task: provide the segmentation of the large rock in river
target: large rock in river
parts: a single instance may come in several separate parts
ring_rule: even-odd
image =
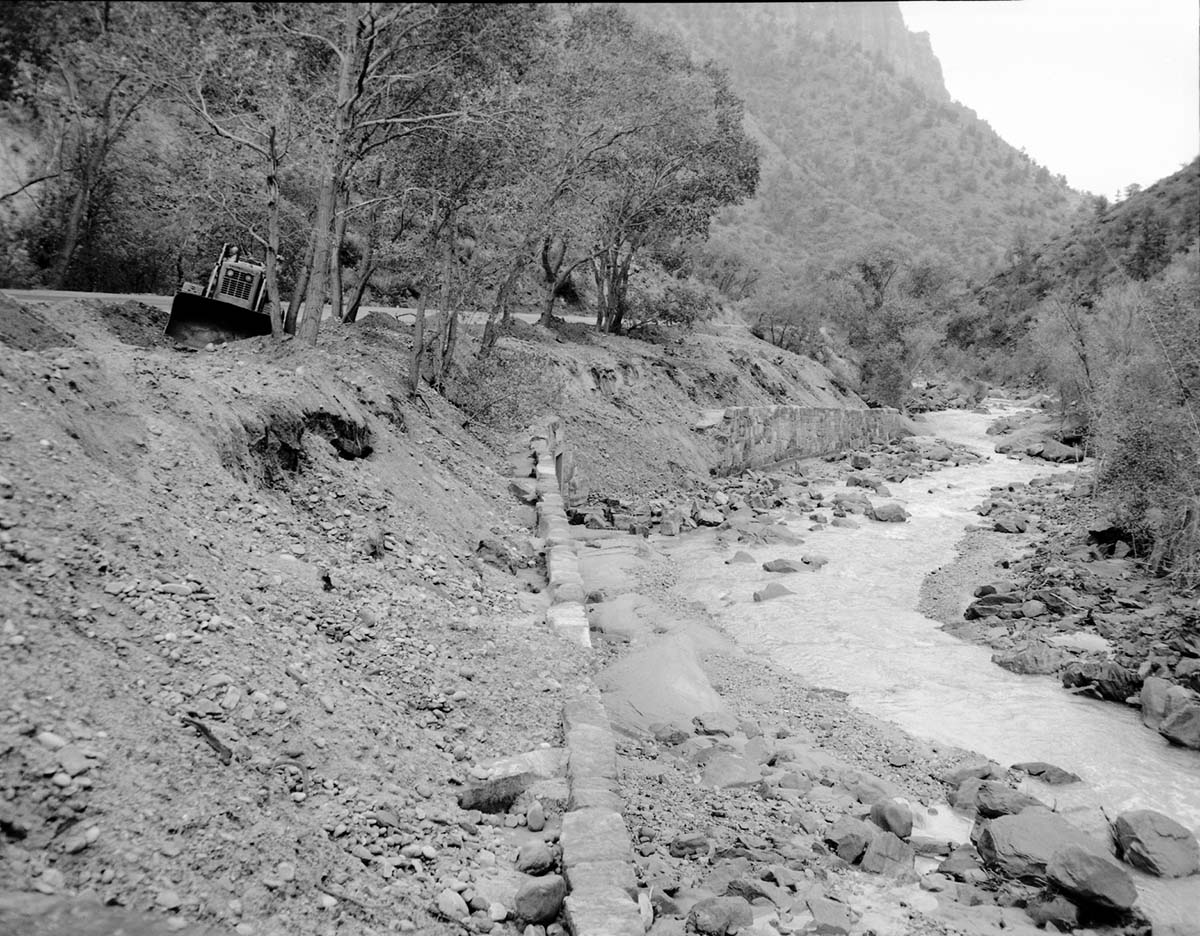
[[[1200,844],[1189,830],[1169,817],[1152,810],[1144,809],[1122,812],[1112,826],[1113,839],[1119,856],[1128,863],[1151,874],[1171,878],[1188,876],[1200,872]]]
[[[1188,701],[1168,713],[1157,729],[1170,743],[1200,751],[1200,702]]]
[[[900,504],[892,501],[871,506],[869,514],[872,519],[881,522],[905,522],[909,515]]]
[[[1030,808],[1018,814],[978,820],[971,836],[985,864],[1008,877],[1038,881],[1045,880],[1047,867],[1056,852],[1069,845],[1074,845],[1102,856],[1106,854],[1104,846],[1057,814],[1044,809]]]
[[[1090,690],[1102,699],[1118,702],[1122,702],[1140,692],[1142,681],[1136,672],[1109,661],[1076,661],[1067,665],[1062,674],[1062,685],[1067,688],[1085,688]]]
[[[1195,749],[1200,749],[1200,695],[1183,686],[1175,685],[1160,677],[1150,675],[1143,683],[1140,696],[1143,723],[1148,727],[1157,730],[1172,743]]]
[[[1011,672],[1024,675],[1048,675],[1056,673],[1074,658],[1060,649],[1039,640],[1032,640],[1012,649],[994,653],[991,658],[993,663]]]
[[[1075,844],[1069,844],[1054,853],[1047,867],[1047,878],[1079,903],[1095,907],[1120,911],[1129,909],[1137,899],[1137,890],[1129,873],[1110,858]]]

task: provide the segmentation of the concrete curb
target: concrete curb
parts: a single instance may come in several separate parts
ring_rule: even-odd
[[[559,837],[563,852],[563,871],[569,890],[565,903],[565,921],[572,936],[644,936],[647,926],[641,914],[631,838],[621,813],[623,804],[618,777],[615,738],[598,688],[590,681],[565,702],[563,712],[569,798]],[[576,544],[569,530],[565,508],[587,498],[563,441],[560,420],[553,418],[529,431],[529,459],[521,465],[536,479],[534,491],[522,480],[519,489],[536,495],[537,535],[545,540],[548,586],[551,602],[545,618],[551,628],[572,642],[591,648],[585,604],[586,596]]]
[[[546,619],[551,628],[572,642],[585,647],[591,647],[587,617],[584,609],[585,591],[579,568],[577,546],[570,534],[565,511],[567,503],[581,498],[580,484],[574,479],[573,460],[563,450],[559,420],[553,418],[546,421],[545,427],[531,429],[529,447],[536,483],[537,534],[546,541],[548,588],[551,603]]]
[[[614,737],[599,691],[591,684],[564,704],[563,717],[569,755],[567,771],[569,791],[568,812],[564,815],[560,839],[563,851],[564,874],[569,888],[566,904],[566,921],[573,936],[643,936],[645,928],[637,901],[638,889],[629,832],[622,817]]]

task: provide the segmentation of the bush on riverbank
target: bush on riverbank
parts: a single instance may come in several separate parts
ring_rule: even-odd
[[[1088,443],[1100,461],[1097,490],[1118,523],[1128,531],[1134,549],[1156,572],[1174,577],[1185,587],[1200,586],[1200,341],[1200,255],[1193,249],[1153,281],[1110,287],[1090,309],[1053,299],[1043,307],[1037,344],[1043,348],[1042,368],[1049,382],[1055,383],[1065,408],[1073,409],[1087,427]]]

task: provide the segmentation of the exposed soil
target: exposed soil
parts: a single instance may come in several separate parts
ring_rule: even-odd
[[[0,717],[0,929],[38,931],[63,918],[191,932],[286,933],[460,932],[438,909],[437,896],[449,887],[471,900],[480,870],[511,859],[521,815],[493,816],[459,810],[456,795],[492,759],[560,742],[562,694],[592,672],[599,660],[546,636],[532,510],[509,494],[507,453],[525,446],[518,426],[474,425],[437,393],[410,400],[403,387],[411,349],[408,327],[373,316],[351,328],[328,328],[316,350],[254,338],[211,352],[178,352],[160,340],[165,313],[139,304],[78,301],[22,307],[4,297],[0,309],[0,629],[5,658]],[[691,419],[703,407],[768,400],[787,394],[834,404],[847,399],[818,367],[753,340],[699,337],[669,345],[607,338],[567,345],[542,330],[501,340],[510,357],[544,353],[562,390],[556,402],[591,453],[592,483],[636,491],[670,462],[677,485],[702,482],[705,456],[690,436]],[[484,931],[520,931],[518,922],[490,920],[486,900],[474,925]],[[665,394],[660,374],[675,374]]]

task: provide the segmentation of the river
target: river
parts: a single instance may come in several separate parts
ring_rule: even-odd
[[[979,463],[950,468],[888,487],[911,515],[907,522],[882,524],[860,519],[859,529],[830,528],[809,532],[807,520],[790,524],[805,538],[803,546],[773,546],[759,558],[799,558],[801,553],[821,553],[831,560],[819,573],[787,576],[786,584],[798,593],[762,603],[753,602],[751,593],[779,577],[749,565],[727,565],[708,539],[683,540],[673,552],[681,573],[679,590],[704,603],[739,644],[789,668],[814,685],[845,691],[854,705],[927,740],[976,751],[1002,764],[1044,760],[1080,775],[1085,783],[1051,789],[1031,781],[1027,788],[1094,833],[1104,830],[1103,808],[1111,815],[1130,808],[1152,808],[1200,831],[1200,753],[1174,747],[1141,724],[1136,709],[1070,695],[1051,678],[1015,675],[991,663],[991,650],[953,638],[916,610],[923,577],[952,560],[966,524],[980,521],[974,510],[992,487],[1066,469],[996,455],[986,425],[1010,409],[991,400],[993,415],[956,411],[927,414],[917,424],[923,433],[967,445],[987,457]],[[1138,874],[1143,904],[1159,922],[1175,924],[1175,931],[1200,933],[1200,879],[1163,883]]]

